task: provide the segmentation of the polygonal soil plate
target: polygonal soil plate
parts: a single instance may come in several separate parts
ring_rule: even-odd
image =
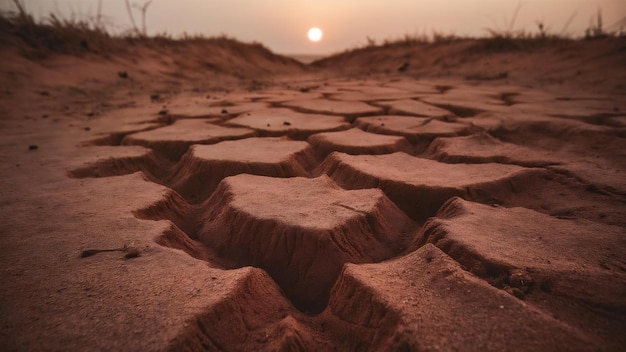
[[[421,141],[429,141],[439,136],[456,136],[468,133],[470,126],[466,124],[450,122],[445,122],[432,118],[404,116],[398,115],[383,116],[361,117],[356,120],[356,126],[366,131],[380,134],[395,135],[403,136],[413,143],[417,143]]]
[[[383,112],[382,108],[373,106],[363,102],[357,101],[347,101],[323,99],[310,99],[306,100],[295,100],[284,103],[282,105],[303,111],[316,113],[338,115],[349,117],[353,117],[379,114]]]
[[[127,136],[123,139],[122,144],[127,145],[141,145],[152,149],[171,160],[177,160],[184,154],[190,145],[195,144],[211,144],[226,140],[238,139],[255,136],[255,131],[245,128],[229,128],[211,124],[215,120],[195,119],[178,120],[171,125],[153,130],[132,134]]]
[[[236,266],[253,265],[265,269],[281,287],[296,306],[305,311],[318,312],[325,307],[330,290],[346,261],[359,263],[380,261],[396,255],[409,237],[414,224],[378,189],[347,191],[340,188],[326,176],[310,179],[299,177],[283,179],[242,174],[224,179],[207,203],[197,239],[220,254],[226,265]]]
[[[401,151],[409,152],[413,149],[404,137],[396,136],[388,136],[368,133],[356,128],[338,132],[330,132],[317,134],[308,138],[309,143],[315,148],[319,155],[324,157],[334,151],[337,151],[349,154],[386,154]]]
[[[308,143],[300,141],[293,141],[276,137],[272,138],[249,138],[237,141],[226,141],[211,145],[193,145],[179,163],[176,170],[169,180],[171,187],[185,197],[189,202],[194,203],[203,200],[212,193],[219,182],[225,177],[243,173],[277,177],[307,176],[307,170],[313,167],[315,160],[312,149]]]
[[[322,132],[344,130],[351,126],[341,117],[337,116],[314,114],[307,114],[293,111],[289,109],[280,108],[259,110],[247,113],[228,121],[229,125],[248,127],[257,130],[263,136],[277,136],[286,135],[295,139],[304,139],[312,134]]]

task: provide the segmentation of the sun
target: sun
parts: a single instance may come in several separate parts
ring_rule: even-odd
[[[313,42],[317,42],[320,41],[323,35],[323,33],[321,29],[316,27],[312,27],[314,28],[310,28],[308,32],[308,36],[309,40]]]

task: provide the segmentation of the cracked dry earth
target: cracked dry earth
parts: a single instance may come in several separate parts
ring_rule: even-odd
[[[38,159],[21,168],[35,173],[40,163],[61,169],[70,176],[45,175],[49,185],[31,198],[62,222],[60,233],[45,244],[53,255],[39,263],[73,271],[29,275],[46,289],[35,293],[57,317],[47,321],[37,320],[37,306],[5,326],[22,344],[25,336],[37,336],[30,347],[71,344],[79,349],[141,350],[410,350],[559,350],[622,350],[626,344],[626,180],[625,103],[593,94],[563,95],[509,85],[470,85],[461,81],[391,79],[387,80],[336,80],[309,82],[307,89],[276,88],[211,96],[183,94],[149,108],[116,110],[94,122],[79,147],[69,141],[57,151],[38,150]],[[141,257],[125,261],[109,252],[78,260],[80,249],[115,248],[123,244],[138,247]],[[58,183],[66,190],[55,201],[43,196]],[[8,267],[15,279],[30,274]],[[63,238],[66,233],[80,234],[75,238]]]

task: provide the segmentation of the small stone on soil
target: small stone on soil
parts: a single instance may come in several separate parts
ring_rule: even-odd
[[[132,247],[128,247],[125,251],[126,252],[124,256],[125,259],[130,259],[135,258],[140,256],[140,251],[136,248]]]

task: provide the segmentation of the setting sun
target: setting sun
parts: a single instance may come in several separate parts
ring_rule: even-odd
[[[323,35],[323,33],[321,29],[316,27],[312,27],[314,28],[309,29],[308,34],[309,41],[316,42],[320,41]]]

